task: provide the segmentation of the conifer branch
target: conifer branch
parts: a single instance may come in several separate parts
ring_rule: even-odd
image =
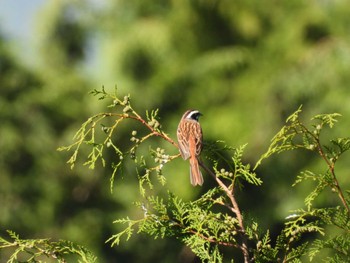
[[[127,114],[113,113],[102,113],[95,115],[95,117],[102,116],[108,117],[112,117],[113,116],[118,117],[121,119],[131,119],[135,120],[139,122],[150,130],[152,132],[148,135],[149,137],[153,136],[157,136],[162,138],[170,143],[175,146],[178,147],[177,143],[173,140],[166,134],[163,132],[158,130],[153,127],[145,120],[138,114],[135,112],[133,112],[134,115]]]
[[[350,215],[350,208],[346,201],[345,197],[341,188],[338,180],[335,173],[335,162],[332,162],[327,156],[320,142],[319,134],[315,134],[309,130],[303,125],[300,123],[304,133],[306,133],[313,138],[316,144],[318,154],[320,155],[325,162],[332,176],[333,181],[333,185],[336,189],[338,195],[343,205],[347,211],[348,215],[349,217]]]
[[[320,143],[319,138],[316,138],[317,145],[318,151],[321,157],[323,158],[327,165],[331,174],[333,179],[334,185],[336,187],[338,195],[342,203],[347,211],[348,215],[349,217],[350,215],[350,210],[349,206],[346,201],[345,197],[341,188],[338,180],[335,173],[335,169],[334,162],[331,162],[327,157],[323,150],[322,146]]]
[[[233,188],[232,191],[217,177],[215,173],[214,173],[205,165],[204,165],[202,161],[199,161],[200,166],[209,174],[213,177],[218,184],[224,191],[229,199],[230,199],[232,206],[228,206],[235,215],[236,215],[240,229],[241,236],[242,240],[242,245],[240,246],[244,257],[244,262],[247,263],[251,262],[250,259],[248,245],[248,241],[246,235],[246,233],[243,221],[243,217],[238,205],[238,204],[233,193]]]
[[[350,138],[339,138],[331,141],[332,145],[322,145],[320,135],[324,124],[332,128],[339,114],[328,114],[318,115],[313,118],[322,122],[314,126],[314,130],[307,128],[300,120],[301,107],[286,120],[287,124],[274,136],[268,150],[257,163],[253,171],[260,165],[262,160],[267,158],[274,154],[299,149],[305,149],[313,152],[325,162],[328,168],[325,173],[317,174],[311,171],[302,171],[297,177],[293,186],[305,180],[311,179],[317,182],[316,186],[304,200],[307,210],[301,209],[296,210],[287,217],[283,228],[275,240],[271,240],[269,229],[265,230],[260,229],[258,222],[254,221],[250,223],[245,222],[234,192],[235,186],[240,179],[257,186],[261,185],[262,181],[250,168],[250,164],[243,164],[242,159],[244,146],[235,149],[232,159],[233,163],[225,161],[232,172],[217,168],[220,152],[216,156],[213,167],[208,167],[199,159],[199,164],[209,175],[215,179],[217,186],[209,190],[193,202],[186,202],[169,192],[168,203],[160,196],[148,196],[144,184],[152,190],[153,186],[150,175],[155,173],[163,186],[166,178],[162,175],[162,167],[171,160],[178,158],[180,154],[169,155],[159,147],[155,151],[151,146],[149,152],[154,161],[149,160],[137,152],[138,146],[156,135],[177,148],[178,144],[163,131],[157,117],[158,110],[147,112],[144,118],[131,107],[129,96],[125,96],[123,100],[102,90],[94,93],[113,99],[112,107],[119,105],[123,107],[122,112],[116,113],[99,113],[89,118],[78,131],[75,137],[75,142],[69,146],[60,148],[66,150],[75,150],[69,162],[74,165],[78,151],[83,143],[92,147],[92,152],[88,157],[87,163],[92,169],[99,158],[105,163],[103,155],[104,146],[108,147],[112,146],[120,160],[117,164],[112,164],[113,172],[111,179],[111,184],[117,170],[122,164],[128,154],[137,167],[137,174],[139,178],[141,196],[146,199],[152,209],[148,210],[144,204],[140,204],[145,216],[140,221],[127,218],[115,222],[128,224],[124,230],[113,236],[108,240],[114,240],[113,244],[119,244],[121,236],[126,236],[128,240],[133,233],[134,226],[139,228],[137,233],[143,232],[155,237],[175,236],[190,247],[201,260],[211,262],[223,262],[223,256],[221,247],[230,247],[240,250],[244,263],[261,262],[289,262],[309,254],[310,260],[325,247],[332,247],[335,255],[342,255],[342,251],[338,251],[334,248],[348,245],[349,221],[350,210],[345,192],[341,187],[335,173],[335,165],[340,155],[350,149]],[[144,134],[137,136],[137,130],[132,131],[130,141],[134,143],[129,150],[122,151],[113,141],[112,137],[118,125],[125,119],[137,121],[148,131]],[[337,193],[344,207],[314,209],[312,206],[315,199],[327,186]],[[325,237],[327,226],[339,226],[344,232],[335,237],[317,238],[311,241],[311,247],[302,239],[306,233],[317,233]],[[107,117],[115,118],[114,123],[109,127],[102,126],[105,136],[102,144],[95,138],[96,124]],[[227,208],[230,212],[222,213],[212,209],[216,203]],[[250,242],[256,242],[253,247]]]

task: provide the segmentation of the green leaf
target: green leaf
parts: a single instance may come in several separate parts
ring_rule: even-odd
[[[321,125],[326,124],[331,128],[333,128],[333,127],[338,120],[336,119],[343,115],[337,113],[333,113],[331,114],[323,114],[317,115],[312,118],[312,120],[319,120],[321,121]]]

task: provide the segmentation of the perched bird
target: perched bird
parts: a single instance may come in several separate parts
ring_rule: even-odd
[[[187,110],[183,115],[180,121],[178,126],[177,133],[178,144],[181,155],[184,160],[190,159],[190,180],[192,185],[194,186],[203,184],[203,178],[201,172],[199,168],[198,158],[201,152],[202,148],[202,143],[203,139],[202,130],[200,125],[198,121],[200,116],[203,115],[197,110]]]

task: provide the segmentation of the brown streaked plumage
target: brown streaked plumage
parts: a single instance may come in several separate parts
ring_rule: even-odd
[[[177,133],[178,143],[181,156],[185,160],[190,159],[190,176],[191,184],[194,186],[203,184],[203,178],[201,172],[199,168],[198,158],[201,152],[202,148],[202,142],[203,138],[202,131],[201,127],[198,121],[199,118],[202,114],[197,110],[187,110],[182,117],[178,126]]]

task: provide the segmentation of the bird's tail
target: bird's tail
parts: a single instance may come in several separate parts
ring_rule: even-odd
[[[202,174],[199,168],[199,164],[197,158],[195,157],[191,157],[190,160],[190,180],[192,185],[194,186],[199,185],[201,186],[203,183],[204,182]]]

